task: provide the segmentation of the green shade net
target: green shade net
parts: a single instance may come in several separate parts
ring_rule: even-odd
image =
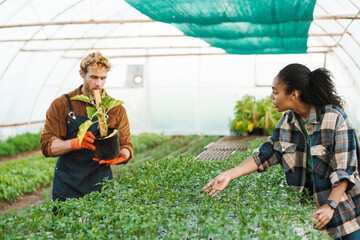
[[[272,54],[295,53],[306,53],[307,49],[307,45],[308,31],[313,17],[313,13],[316,0],[125,0],[131,5],[144,14],[155,20],[171,24],[189,36],[200,38],[214,47],[222,48],[229,53],[236,54]]]

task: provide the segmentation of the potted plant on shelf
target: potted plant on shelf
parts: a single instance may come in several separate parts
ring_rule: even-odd
[[[254,97],[249,95],[245,95],[242,99],[237,101],[235,107],[234,106],[235,113],[235,117],[236,118],[231,121],[231,132],[235,135],[247,135],[248,131],[251,127],[252,120],[251,119],[251,114],[253,110],[254,101]]]
[[[259,119],[259,126],[263,128],[264,129],[264,133],[268,135],[271,135],[276,126],[277,123],[282,116],[282,113],[277,111],[274,107],[270,98],[263,98],[258,101],[259,106],[259,115],[261,116]]]
[[[254,96],[246,95],[242,99],[237,102],[234,108],[235,112],[235,118],[231,122],[231,131],[237,135],[258,135],[271,134],[271,133],[275,127],[277,122],[281,118],[281,113],[277,112],[273,106],[270,98],[264,98],[257,101]]]
[[[105,160],[109,160],[115,158],[120,154],[119,139],[119,134],[117,128],[109,128],[107,121],[107,115],[110,109],[123,104],[123,101],[115,99],[105,95],[105,90],[101,95],[100,90],[94,90],[94,99],[90,91],[88,97],[82,94],[72,97],[71,100],[77,100],[85,102],[91,104],[93,107],[86,106],[87,114],[89,120],[86,121],[79,126],[78,137],[80,146],[85,134],[90,126],[98,122],[99,126],[98,130],[94,135],[95,137],[94,144],[96,148],[95,153],[99,159]]]

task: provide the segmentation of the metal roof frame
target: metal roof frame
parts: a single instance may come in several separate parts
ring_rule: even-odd
[[[210,46],[186,46],[185,44],[180,46],[141,46],[113,47],[111,46],[102,48],[97,46],[80,48],[74,46],[78,40],[97,40],[97,42],[103,39],[140,38],[147,38],[151,39],[158,38],[192,38],[183,34],[155,35],[114,35],[110,34],[120,25],[125,24],[138,24],[143,25],[156,22],[148,17],[141,19],[110,19],[114,16],[109,16],[109,19],[97,20],[92,19],[86,20],[62,21],[55,21],[61,15],[86,0],[79,0],[70,4],[60,12],[56,13],[49,21],[30,23],[6,24],[0,25],[0,29],[11,28],[38,27],[29,38],[6,38],[0,39],[0,43],[23,42],[22,46],[18,50],[16,54],[10,59],[4,71],[0,73],[0,83],[7,71],[21,52],[42,52],[59,51],[63,52],[62,56],[57,61],[49,72],[48,77],[52,74],[51,73],[61,61],[61,59],[74,58],[66,55],[69,52],[111,49],[135,49],[184,49],[197,49],[201,52],[196,53],[192,52],[161,54],[114,55],[110,58],[140,58],[170,56],[215,55],[223,55],[228,53],[220,52],[205,52],[208,50],[215,49]],[[323,48],[326,50],[315,50],[309,49],[307,53],[319,53],[324,54],[324,64],[326,64],[326,57],[330,54],[336,57],[343,66],[343,67],[353,78],[353,84],[360,95],[360,81],[355,79],[346,65],[342,62],[341,57],[332,49],[340,49],[352,62],[360,70],[359,59],[356,59],[352,54],[351,50],[347,49],[342,43],[345,35],[348,35],[355,45],[360,48],[360,39],[357,39],[348,29],[354,21],[360,20],[360,5],[352,0],[345,0],[359,11],[355,14],[332,14],[321,3],[317,2],[316,7],[320,8],[327,15],[315,16],[313,20],[307,19],[301,21],[311,21],[323,31],[322,33],[314,32],[309,31],[308,37],[313,38],[322,43],[321,45],[309,45],[308,48]],[[84,24],[97,26],[101,24],[114,24],[113,29],[110,29],[107,34],[99,36],[89,36],[85,31],[81,36],[73,37],[56,37],[42,38],[36,37],[38,33],[48,26],[86,25]],[[75,40],[71,47],[65,48],[33,48],[27,47],[28,43],[35,41],[65,41],[68,40]],[[321,21],[334,20],[342,30],[339,32],[334,33],[323,27]],[[321,38],[328,37],[335,41],[335,45],[330,45]],[[23,4],[19,9],[23,9],[33,2],[29,1]],[[350,20],[350,23],[344,25],[340,20]],[[31,108],[34,109],[38,99],[38,95]],[[7,0],[0,1],[0,8]],[[71,74],[71,70],[64,75],[67,76]],[[39,92],[43,91],[44,84]],[[58,85],[60,89],[63,82]]]
[[[94,19],[78,21],[55,21],[31,23],[12,24],[0,25],[0,28],[14,28],[36,26],[42,27],[37,31],[36,30],[31,38],[23,39],[0,39],[0,42],[15,42],[17,41],[24,42],[24,46],[31,41],[44,41],[79,40],[94,39],[127,38],[134,37],[138,38],[177,37],[187,37],[184,35],[149,35],[127,36],[100,36],[96,37],[86,36],[77,37],[37,38],[34,37],[43,27],[48,26],[60,25],[62,26],[67,25],[82,24],[117,24],[140,23],[151,23],[155,21],[146,17],[143,19],[130,19],[126,20],[122,19],[114,20],[94,20]],[[313,22],[319,25],[320,20],[327,20],[332,19],[336,21],[341,25],[337,20],[344,19],[356,20],[360,19],[360,9],[352,0],[346,0],[359,10],[357,14],[332,15],[317,1],[316,6],[321,8],[328,15],[320,16],[314,16]],[[358,63],[340,43],[344,35],[348,34],[359,47],[359,43],[347,30],[351,23],[346,26],[342,26],[344,31],[341,33],[330,33],[323,29],[326,33],[318,34],[309,32],[309,37],[313,37],[318,38],[323,36],[327,36],[331,37],[340,36],[335,47],[342,47],[344,51],[354,63],[358,67],[360,68]],[[63,13],[85,0],[81,0],[74,3],[53,17],[54,20]],[[56,49],[52,50],[50,49],[33,49],[33,50],[23,47],[18,50],[20,51],[61,51]],[[309,48],[314,47],[319,47],[328,48],[328,50],[319,52],[332,52],[330,48],[334,47],[334,46],[324,44],[323,46],[308,46]],[[81,51],[77,49],[65,49],[68,51]],[[6,71],[0,76],[0,81]],[[130,47],[127,49],[137,49],[134,47]],[[309,21],[309,19],[305,19],[302,21]],[[195,48],[196,47],[191,46],[187,48]],[[12,60],[9,63],[9,67],[13,61]],[[92,48],[95,50],[101,48]],[[1,2],[2,5],[5,1],[5,0]],[[185,46],[180,47],[181,48],[186,48]],[[92,4],[90,8],[93,8]],[[153,47],[147,47],[150,49]],[[173,47],[167,47],[170,49]],[[313,51],[307,51],[310,53]],[[16,58],[15,54],[14,58]]]

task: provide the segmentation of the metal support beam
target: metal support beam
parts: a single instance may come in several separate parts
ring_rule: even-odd
[[[329,50],[325,50],[327,51],[308,51],[305,53],[310,54],[326,54],[333,51]]]
[[[32,121],[19,123],[9,124],[0,124],[0,128],[9,127],[20,126],[24,125],[28,125],[40,123],[44,123],[46,121],[44,120],[41,120],[37,121]]]
[[[100,36],[78,37],[68,37],[48,38],[44,38],[22,39],[0,39],[0,42],[15,42],[34,41],[56,41],[77,40],[83,40],[104,39],[112,39],[133,38],[174,38],[189,37],[193,37],[182,34],[175,34],[173,35],[134,35],[124,36],[126,35],[118,36]],[[331,36],[329,37],[338,36],[342,36],[343,33],[310,33],[309,32],[308,37],[312,37]],[[345,32],[349,34],[351,33]]]
[[[116,58],[138,58],[157,57],[163,57],[182,56],[193,56],[212,55],[229,55],[229,54],[225,52],[223,53],[180,53],[172,54],[174,53],[164,54],[150,54],[132,55],[120,55],[106,56],[111,59]],[[63,58],[68,59],[80,59],[83,57],[68,57],[64,56]]]
[[[64,51],[79,51],[100,50],[98,51],[105,50],[147,50],[151,49],[155,50],[160,49],[208,49],[213,49],[216,47],[206,46],[162,46],[150,47],[152,46],[147,47],[145,46],[133,47],[129,46],[131,47],[95,47],[73,48],[48,48],[44,49],[36,48],[21,48],[20,51],[25,52],[43,52]],[[311,46],[308,46],[308,48],[330,48],[337,47],[334,45],[315,45]]]
[[[158,57],[172,57],[177,56],[175,57],[186,56],[201,56],[220,55],[232,55],[225,52],[224,53],[218,52],[220,53],[181,53],[157,54],[150,54],[130,55],[120,55],[106,56],[111,59],[118,58],[139,58]],[[330,52],[328,51],[307,51],[307,54],[324,54]],[[65,56],[62,58],[69,59],[79,59],[83,58],[81,56],[77,57],[69,57]]]
[[[336,45],[309,45],[308,48],[332,48],[336,47]]]
[[[157,22],[151,19],[142,19],[126,20],[122,19],[120,20],[96,20],[76,21],[72,21],[48,22],[28,23],[18,24],[0,25],[0,28],[8,28],[29,27],[33,27],[42,26],[42,27],[46,26],[65,25],[74,25],[95,24],[115,24],[136,23],[146,23]]]
[[[122,19],[118,20],[97,20],[75,21],[68,21],[52,22],[48,22],[28,23],[18,24],[0,25],[0,28],[11,28],[28,27],[44,26],[67,25],[73,25],[96,24],[113,24],[136,23],[150,23],[157,22],[157,21],[150,19],[139,19],[127,20]],[[291,20],[289,21],[311,21],[315,20],[344,19],[351,19],[353,20],[360,19],[360,15],[352,14],[348,14],[350,15],[332,15],[314,16],[313,19],[309,19]]]
[[[315,37],[330,36],[341,36],[344,34],[342,33],[310,33],[309,32],[308,37]]]
[[[43,52],[62,51],[82,51],[97,50],[101,51],[102,50],[134,50],[155,49],[210,49],[213,47],[207,46],[160,46],[156,47],[103,47],[75,48],[57,48],[39,49],[35,49],[23,48],[19,51],[28,52]]]
[[[83,40],[102,39],[112,39],[131,38],[166,38],[175,37],[173,38],[180,37],[191,37],[183,34],[179,34],[175,35],[176,34],[172,35],[134,35],[108,36],[99,36],[79,37],[68,37],[48,38],[43,38],[23,39],[6,39],[0,40],[0,42],[13,42],[32,41],[55,41],[74,40]]]
[[[315,16],[314,15],[313,20],[338,20],[343,19],[358,20],[360,19],[360,15],[356,14],[349,14],[347,15],[331,15]]]

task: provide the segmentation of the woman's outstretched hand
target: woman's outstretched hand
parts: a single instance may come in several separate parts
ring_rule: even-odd
[[[200,190],[204,191],[204,194],[208,193],[210,196],[215,197],[217,194],[225,189],[231,180],[231,178],[224,172],[213,179],[206,185]]]
[[[231,180],[235,179],[253,172],[258,169],[258,167],[253,156],[251,155],[243,162],[239,165],[227,171],[222,173],[213,179],[206,185],[201,189],[204,193],[204,194],[208,193],[210,196],[215,197],[217,194],[225,189]]]
[[[325,204],[324,204],[311,215],[315,218],[315,222],[314,227],[321,229],[326,226],[326,225],[332,218],[335,210],[330,207],[329,205]]]

